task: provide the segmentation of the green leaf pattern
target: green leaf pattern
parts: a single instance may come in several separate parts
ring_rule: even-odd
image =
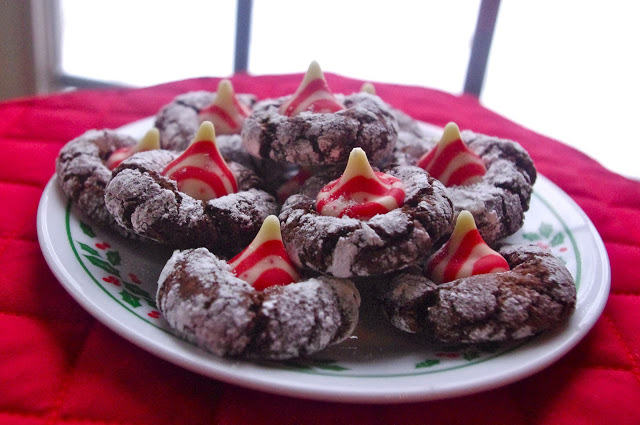
[[[107,258],[110,263],[114,266],[116,266],[120,265],[121,261],[120,255],[119,252],[115,251],[110,251],[108,252],[107,253]]]
[[[80,246],[81,249],[90,254],[94,256],[100,256],[99,252],[90,246],[80,242],[78,242]]]
[[[122,258],[119,252],[115,250],[106,251],[106,260],[102,258],[101,252],[90,245],[77,240],[75,241],[83,252],[83,256],[93,265],[103,270],[110,275],[119,277],[125,289],[121,290],[118,294],[123,302],[127,304],[134,309],[142,306],[141,300],[144,300],[147,305],[157,311],[157,307],[154,296],[136,284],[122,280],[123,273],[118,268],[122,263]],[[83,234],[93,239],[98,236],[89,225],[80,221],[79,226]],[[337,365],[333,366],[326,366],[328,367],[340,368]]]
[[[566,242],[566,235],[564,231],[555,231],[553,225],[545,222],[542,222],[538,228],[537,232],[523,232],[522,237],[527,241],[538,244],[545,247],[556,248],[561,248]],[[557,252],[553,253],[562,261],[566,263],[566,260]],[[560,251],[567,249],[565,248]]]
[[[90,226],[83,222],[80,222],[80,227],[83,233],[89,237],[92,238],[96,237],[96,235],[92,228]]]
[[[439,364],[441,360],[437,359],[427,359],[423,361],[416,364],[415,367],[418,368],[425,368],[434,366]]]

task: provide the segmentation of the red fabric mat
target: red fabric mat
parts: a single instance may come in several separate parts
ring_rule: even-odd
[[[159,359],[114,334],[82,309],[66,292],[51,273],[41,253],[36,234],[36,211],[43,188],[54,172],[54,159],[64,143],[91,128],[114,128],[151,115],[178,94],[195,89],[215,90],[218,79],[202,78],[142,89],[79,91],[0,103],[0,256],[0,424],[205,424],[298,424],[302,423],[423,424],[467,423],[488,424],[640,423],[640,193],[640,183],[607,171],[595,161],[565,145],[528,130],[482,107],[475,99],[416,87],[376,84],[377,92],[382,98],[416,118],[439,125],[455,120],[460,127],[517,140],[531,153],[539,171],[566,191],[586,212],[602,236],[610,258],[613,288],[603,315],[585,339],[558,362],[531,377],[499,389],[454,399],[399,405],[353,405],[294,399],[245,389],[196,375]],[[294,92],[302,75],[252,77],[241,75],[232,78],[236,92],[256,93],[262,99]],[[362,82],[328,74],[327,79],[333,91],[346,94],[360,89]]]

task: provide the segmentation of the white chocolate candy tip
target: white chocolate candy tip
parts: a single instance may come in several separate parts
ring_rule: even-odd
[[[306,72],[300,87],[304,87],[311,81],[316,79],[320,79],[325,80],[323,72],[318,62],[314,60],[309,66]]]
[[[136,150],[138,152],[159,149],[160,147],[160,134],[158,129],[154,127],[146,132],[144,136],[142,137],[137,145]]]
[[[376,95],[376,91],[374,85],[370,82],[364,82],[361,88],[361,92],[367,93],[372,95]]]
[[[256,243],[257,246],[265,241],[274,240],[282,240],[281,233],[280,222],[277,216],[273,215],[269,215],[263,222],[261,227],[252,244]]]
[[[467,210],[463,210],[458,215],[454,229],[454,234],[463,234],[467,232],[472,230],[477,229],[474,218],[471,212]]]
[[[232,101],[234,94],[234,90],[231,81],[227,79],[222,79],[219,83],[217,88],[216,99],[215,103],[220,104],[224,101]]]
[[[459,128],[457,124],[453,122],[448,122],[445,127],[443,134],[440,141],[442,143],[446,143],[460,139],[461,137]]]
[[[213,123],[209,121],[204,121],[200,126],[192,142],[193,143],[200,141],[207,140],[211,141],[215,143],[215,129]]]
[[[343,181],[347,181],[355,176],[362,176],[370,178],[376,178],[375,174],[369,162],[365,151],[361,148],[358,147],[353,149],[350,153],[346,167],[342,177]]]

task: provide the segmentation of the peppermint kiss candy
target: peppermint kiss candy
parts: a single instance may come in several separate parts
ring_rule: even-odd
[[[288,197],[298,192],[301,186],[311,177],[313,173],[311,168],[307,167],[301,167],[294,176],[293,176],[279,187],[276,192],[276,198],[280,203],[284,203]]]
[[[430,175],[439,180],[447,187],[458,185],[469,185],[480,181],[486,173],[486,168],[482,159],[468,148],[462,140],[458,126],[455,123],[451,122],[446,125],[441,139],[434,149],[425,154],[419,161],[417,165],[427,171]]]
[[[433,282],[439,284],[474,275],[503,272],[510,269],[506,260],[499,254],[488,246],[484,241],[477,230],[473,216],[469,211],[463,210],[458,216],[454,230],[449,240],[435,253],[427,260],[426,267],[427,274]]]
[[[316,198],[316,209],[321,215],[339,217],[344,216],[366,220],[378,214],[383,214],[399,207],[403,204],[405,196],[404,186],[400,179],[381,172],[376,172],[372,169],[362,148],[354,148],[351,152],[344,172],[342,176],[326,185],[318,194]]]
[[[206,201],[237,192],[237,181],[218,150],[215,140],[215,129],[211,122],[205,120],[201,125],[194,139],[187,149],[177,158],[167,165],[162,174],[168,178],[176,181],[178,190],[198,200]]]
[[[216,95],[212,104],[199,111],[198,116],[200,122],[209,121],[213,123],[218,134],[240,134],[244,120],[250,113],[249,108],[238,100],[234,92],[231,82],[226,79],[222,79],[218,86]]]
[[[121,162],[139,152],[159,149],[160,145],[160,139],[159,132],[157,128],[150,129],[136,145],[121,148],[114,151],[109,157],[106,162],[106,166],[111,170],[115,169]]]
[[[229,261],[233,273],[239,278],[249,283],[257,290],[263,290],[269,286],[286,285],[298,281],[299,276],[284,247],[281,236],[280,223],[276,215],[270,215],[264,221],[257,235],[247,248]]]
[[[315,113],[333,113],[340,110],[345,109],[343,105],[339,103],[329,88],[319,65],[315,60],[310,65],[299,88],[289,100],[280,106],[279,112],[283,115],[292,117],[297,115],[304,111],[309,111]]]
[[[375,86],[370,82],[365,82],[361,87],[361,92],[367,93],[372,95],[376,95],[376,93]]]

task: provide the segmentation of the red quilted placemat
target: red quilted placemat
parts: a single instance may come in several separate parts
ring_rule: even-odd
[[[590,217],[603,239],[610,258],[612,273],[611,293],[602,317],[583,341],[559,361],[543,371],[514,384],[483,393],[446,400],[399,405],[354,405],[294,399],[245,389],[197,375],[159,359],[114,334],[82,309],[65,291],[51,273],[41,253],[36,234],[36,211],[43,188],[54,172],[54,159],[64,143],[91,128],[114,128],[151,115],[178,94],[195,89],[215,90],[218,79],[201,78],[141,89],[79,91],[0,103],[0,276],[0,424],[210,424],[295,424],[306,423],[385,424],[462,423],[493,424],[640,423],[640,217],[640,183],[611,173],[590,158],[565,145],[527,130],[482,107],[475,99],[416,87],[376,84],[379,96],[416,118],[439,125],[455,120],[460,127],[519,141],[532,155],[539,171],[566,191]],[[256,93],[260,99],[294,92],[302,75],[252,77],[241,75],[232,78],[237,92]],[[363,82],[327,74],[328,83],[335,92],[347,93],[359,90]]]

